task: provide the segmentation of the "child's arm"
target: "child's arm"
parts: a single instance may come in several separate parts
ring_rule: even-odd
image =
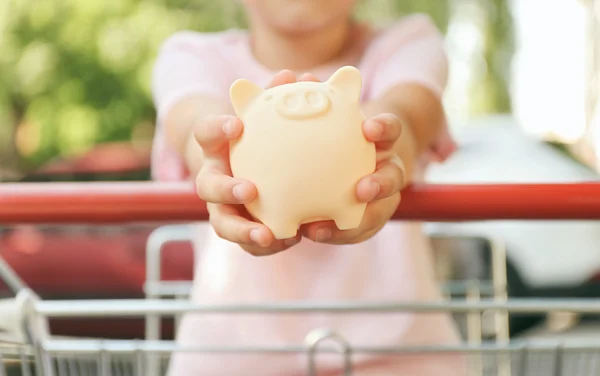
[[[202,150],[194,136],[194,130],[207,117],[229,114],[229,109],[226,104],[212,98],[200,95],[196,95],[183,99],[174,105],[170,111],[166,114],[164,122],[165,134],[168,144],[172,146],[180,155],[188,169],[190,176],[195,177],[201,169],[204,157]]]
[[[402,128],[402,133],[392,146],[397,160],[404,164],[404,169],[381,169],[371,176],[384,186],[394,185],[391,190],[388,186],[386,195],[380,196],[369,202],[360,227],[354,230],[339,231],[332,222],[311,223],[303,228],[303,234],[311,239],[334,244],[345,244],[362,242],[376,234],[390,219],[400,202],[400,190],[412,181],[417,161],[436,141],[437,137],[447,132],[442,97],[447,81],[448,64],[443,44],[443,37],[427,17],[415,17],[412,21],[413,39],[406,43],[384,63],[378,66],[378,71],[370,88],[373,100],[364,104],[363,110],[368,119],[380,121],[384,128]],[[323,238],[322,233],[327,233],[327,239]],[[365,126],[365,135],[369,127]],[[400,181],[400,186],[395,185]]]
[[[395,151],[403,162],[405,169],[404,185],[410,184],[417,159],[431,144],[443,130],[445,115],[441,99],[435,94],[423,86],[416,84],[407,83],[394,86],[376,100],[366,103],[363,109],[367,117],[372,117],[384,113],[395,114],[403,124],[402,133],[395,146]]]
[[[371,125],[374,120],[388,133],[385,137],[392,137],[401,129],[400,135],[391,147],[391,151],[396,157],[387,157],[384,163],[401,163],[403,168],[383,168],[378,160],[378,170],[365,179],[375,180],[380,186],[380,192],[368,205],[361,225],[358,229],[341,231],[330,221],[307,224],[302,228],[303,235],[315,241],[337,244],[349,244],[363,242],[377,233],[389,220],[396,210],[400,202],[400,190],[411,182],[418,157],[422,154],[442,131],[445,117],[441,100],[427,88],[416,84],[400,84],[393,87],[375,100],[365,104],[363,110],[368,120],[365,124],[365,134],[372,133]],[[360,197],[361,183],[356,189]],[[378,155],[387,152],[379,149]]]
[[[176,34],[164,43],[154,65],[152,81],[152,91],[158,119],[153,160],[153,169],[159,179],[169,177],[172,170],[187,170],[190,179],[195,180],[198,194],[207,204],[211,224],[217,234],[225,239],[238,244],[250,253],[257,255],[271,254],[285,249],[299,241],[300,236],[290,239],[274,241],[272,233],[266,226],[250,220],[242,204],[253,201],[257,194],[253,183],[232,178],[229,163],[229,141],[241,135],[243,126],[240,120],[233,116],[228,95],[230,77],[214,46],[220,41],[210,36],[185,32]],[[295,75],[288,71],[274,77],[271,86],[295,81]],[[175,175],[180,179],[186,178],[184,171]]]
[[[299,242],[300,234],[290,239],[275,240],[270,230],[262,224],[252,221],[242,204],[250,202],[256,198],[257,192],[252,182],[232,178],[229,163],[229,142],[240,136],[243,130],[243,124],[237,117],[228,114],[231,110],[230,106],[212,97],[200,94],[188,96],[178,100],[165,112],[163,118],[164,134],[169,144],[186,164],[191,177],[195,178],[197,191],[200,198],[206,202],[212,227],[220,237],[238,244],[248,252],[254,255],[266,255],[280,252]],[[275,76],[270,86],[280,85],[296,80],[295,75],[287,70]]]
[[[366,104],[364,110],[367,117],[377,118],[383,114],[391,114],[398,118],[402,126],[402,132],[394,146],[394,151],[403,163],[404,170],[400,180],[402,188],[411,183],[418,158],[429,146],[443,130],[440,125],[444,123],[445,116],[441,100],[430,91],[422,86],[411,84],[401,84],[391,89],[378,100]],[[371,203],[370,217],[365,215],[364,228],[357,231],[358,236],[351,233],[343,234],[338,234],[340,243],[357,243],[367,240],[378,232],[389,220],[396,210],[400,202],[400,192]],[[397,179],[390,170],[389,182]]]
[[[366,124],[370,121],[377,121],[381,123],[384,129],[402,128],[401,134],[393,146],[393,151],[397,158],[403,165],[403,169],[378,169],[371,177],[377,176],[378,183],[383,187],[387,185],[387,189],[382,189],[383,197],[379,195],[369,203],[361,224],[358,229],[341,231],[331,221],[312,223],[304,226],[302,230],[303,235],[315,241],[333,244],[350,244],[362,242],[372,237],[384,227],[396,210],[400,202],[400,190],[411,182],[418,157],[423,153],[444,128],[438,124],[445,124],[440,119],[444,119],[444,114],[441,101],[426,88],[414,84],[407,85],[401,84],[391,89],[377,100],[366,104],[363,109],[368,120]],[[365,126],[366,132],[369,126]]]

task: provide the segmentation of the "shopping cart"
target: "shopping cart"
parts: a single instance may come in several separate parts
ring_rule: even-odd
[[[493,275],[490,285],[477,281],[447,282],[444,287],[449,297],[436,302],[363,304],[339,302],[313,304],[285,303],[254,305],[231,305],[211,306],[191,303],[188,299],[190,284],[186,282],[166,282],[161,280],[160,252],[168,242],[190,240],[193,230],[188,224],[160,227],[148,239],[146,299],[126,300],[44,301],[25,285],[8,265],[0,259],[0,277],[15,296],[0,302],[0,376],[37,375],[77,376],[82,375],[124,376],[129,375],[157,376],[164,374],[170,355],[177,352],[305,354],[307,375],[317,375],[316,356],[325,353],[338,354],[344,365],[344,375],[353,375],[352,360],[356,354],[382,354],[400,356],[419,356],[423,354],[463,354],[468,361],[470,375],[593,375],[600,369],[600,338],[564,340],[553,339],[523,340],[509,338],[506,316],[511,314],[563,312],[600,314],[600,301],[576,299],[562,300],[514,300],[506,297],[505,256],[502,243],[494,239]],[[159,337],[161,317],[178,317],[188,312],[223,315],[245,313],[275,314],[320,312],[339,313],[369,313],[414,312],[419,314],[446,312],[466,315],[467,323],[464,343],[452,346],[351,346],[342,334],[327,328],[316,328],[307,334],[302,343],[286,346],[208,346],[185,348]],[[51,220],[62,222],[93,222],[171,219],[179,221],[206,217],[192,191],[181,186],[143,185],[86,185],[8,186],[0,187],[0,223],[38,223]],[[600,186],[589,184],[575,185],[502,186],[422,187],[408,191],[396,218],[434,220],[505,218],[546,219],[600,219]],[[142,340],[115,340],[91,338],[67,338],[51,335],[47,320],[54,318],[78,318],[138,317],[146,319],[146,338]],[[491,337],[483,338],[482,322],[491,316],[494,326]]]

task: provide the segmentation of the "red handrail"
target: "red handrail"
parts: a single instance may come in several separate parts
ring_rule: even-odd
[[[187,183],[136,182],[132,183],[38,183],[0,184],[0,223],[6,224],[29,223],[108,223],[142,221],[183,221],[204,220],[208,217],[204,203],[196,196],[192,185]],[[506,219],[538,220],[581,219],[600,219],[600,183],[569,184],[444,185],[419,185],[408,188],[403,194],[403,200],[394,218],[408,220],[440,221]]]

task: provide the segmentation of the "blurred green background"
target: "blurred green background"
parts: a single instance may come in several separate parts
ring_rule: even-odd
[[[102,143],[130,140],[135,148],[148,151],[153,133],[155,115],[151,99],[150,76],[155,56],[162,41],[177,30],[217,31],[232,27],[245,27],[243,14],[236,1],[200,0],[2,0],[0,4],[0,169],[21,173],[32,171],[54,158],[77,156]],[[357,17],[372,19],[382,23],[412,12],[427,12],[445,32],[452,17],[460,17],[466,5],[474,16],[471,22],[486,36],[480,52],[486,67],[485,74],[470,85],[469,94],[474,99],[467,111],[471,113],[510,112],[510,102],[506,82],[512,49],[511,17],[504,0],[372,0],[360,2]]]

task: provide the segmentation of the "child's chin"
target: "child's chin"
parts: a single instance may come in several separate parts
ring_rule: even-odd
[[[276,27],[280,32],[291,35],[297,35],[317,33],[327,27],[331,22],[331,20],[324,16],[318,17],[313,16],[311,17],[302,17],[299,15],[289,15],[289,17],[281,17],[274,21]]]

